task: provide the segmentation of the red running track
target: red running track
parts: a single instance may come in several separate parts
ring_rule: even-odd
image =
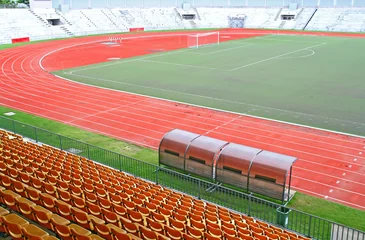
[[[84,85],[58,78],[47,71],[101,62],[110,57],[119,57],[123,58],[150,53],[149,49],[163,43],[164,48],[169,50],[184,47],[181,40],[175,33],[168,34],[146,33],[139,35],[133,34],[133,38],[147,35],[151,37],[126,41],[124,45],[118,47],[124,51],[115,51],[113,47],[101,44],[107,37],[92,37],[62,40],[24,46],[1,51],[0,58],[1,71],[0,76],[0,104],[6,106],[33,114],[144,146],[156,149],[160,140],[164,134],[174,128],[178,128],[234,142],[298,157],[293,169],[293,188],[301,192],[320,197],[360,209],[365,210],[365,139],[319,130],[209,109],[122,92]],[[269,32],[250,30],[251,36],[255,36]],[[232,37],[244,37],[236,32]],[[40,61],[45,69],[41,68]]]

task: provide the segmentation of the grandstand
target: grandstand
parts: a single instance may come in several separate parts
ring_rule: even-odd
[[[41,239],[57,239],[53,236],[63,239],[204,239],[289,239],[294,240],[307,238],[281,228],[238,213],[227,209],[160,186],[99,164],[87,159],[43,144],[39,145],[25,140],[22,136],[1,130],[0,157],[0,176],[1,180],[0,203],[5,205],[9,210],[0,207],[0,232],[6,232],[15,239],[31,238],[37,236]],[[33,222],[41,226],[34,225]]]
[[[307,240],[311,239],[356,240],[365,240],[364,232],[286,206],[284,200],[290,202],[291,194],[284,195],[287,185],[285,176],[278,193],[265,189],[256,193],[269,193],[263,197],[242,190],[240,180],[229,186],[222,183],[208,180],[212,172],[201,178],[180,172],[173,167],[167,168],[147,163],[112,152],[27,125],[27,123],[8,122],[0,118],[0,235],[8,239],[52,239],[165,240],[195,239],[210,240]],[[206,0],[127,0],[39,1],[31,0],[30,8],[0,9],[0,45],[20,42],[139,31],[193,30],[193,34],[185,33],[178,36],[179,40],[171,44],[157,40],[146,49],[138,48],[140,55],[166,51],[182,48],[181,42],[187,39],[190,52],[198,56],[244,48],[253,44],[231,46],[205,53],[192,52],[199,48],[239,39],[239,31],[221,36],[218,30],[232,26],[253,30],[247,34],[260,38],[263,34],[261,30],[271,30],[275,34],[292,34],[289,30],[335,32],[365,32],[365,0]],[[23,84],[12,79],[13,75],[44,89],[48,88],[57,77],[48,77],[49,68],[42,66],[42,59],[51,51],[57,51],[84,43],[72,42],[61,45],[58,41],[53,41],[56,47],[39,52],[34,51],[34,56],[25,56],[19,66],[6,60],[10,55],[0,56],[3,61],[0,83],[9,88]],[[127,39],[120,36],[108,35],[104,39],[95,37],[90,40],[109,48],[99,52],[103,59],[119,45],[123,51],[115,52],[115,58],[108,58],[108,62],[131,56],[125,49],[132,46],[133,36]],[[294,49],[278,56],[255,61],[247,66],[274,59],[284,60],[291,59],[292,52],[298,60],[316,54],[313,49],[328,43],[296,41],[304,46],[298,50],[284,42],[296,42],[289,39],[280,44]],[[77,120],[67,118],[68,113],[66,107],[61,121],[69,123]],[[235,71],[247,65],[222,69],[210,68],[210,70]],[[188,67],[208,70],[208,66],[192,63]],[[220,145],[214,153],[213,159],[218,159],[223,149]],[[215,29],[211,32],[200,34],[194,33],[204,28]],[[34,88],[30,94],[42,98],[40,90]],[[268,176],[260,176],[263,184],[270,186]],[[59,61],[54,69],[59,70],[58,65],[68,64],[66,58]],[[354,161],[362,161],[362,150],[355,149],[359,155]],[[53,89],[49,94],[62,95],[61,89]],[[176,67],[179,63],[165,61],[160,63]],[[7,65],[24,72],[8,72]],[[146,58],[139,61],[146,63],[159,63]],[[141,37],[139,44],[147,47],[148,43]],[[230,25],[230,20],[235,18],[240,24]],[[64,85],[59,88],[68,92],[70,85]],[[325,149],[338,157],[336,149]],[[79,103],[87,105],[86,100],[74,100]],[[222,170],[238,171],[231,166]],[[136,134],[130,126],[128,134]],[[27,91],[25,86],[17,96]],[[81,55],[83,60],[93,60]],[[31,113],[31,106],[24,107]],[[203,159],[191,159],[197,163]],[[8,91],[2,98],[7,100]],[[273,38],[266,41],[281,41]],[[22,55],[21,49],[16,54]],[[26,72],[27,67],[33,72]],[[143,146],[150,146],[141,141]],[[303,50],[308,53],[300,55]],[[26,105],[26,97],[22,102]],[[33,83],[27,77],[33,78]]]
[[[109,4],[112,8],[98,4],[94,7],[80,2],[71,6],[67,4],[67,9],[38,8],[32,9],[0,9],[0,17],[6,21],[5,26],[1,30],[0,43],[10,43],[12,38],[30,37],[31,40],[47,39],[105,33],[126,32],[131,28],[142,27],[147,30],[187,29],[202,28],[227,28],[229,24],[228,17],[236,14],[245,15],[244,28],[260,28],[306,30],[361,32],[365,31],[365,9],[360,0],[354,1],[334,1],[342,8],[331,8],[330,1],[323,1],[319,4],[308,0],[289,8],[289,5],[282,6],[282,1],[267,1],[267,9],[264,5],[260,6],[256,0],[254,5],[249,0],[247,5],[242,6],[234,1],[230,1],[230,8],[224,0],[216,5],[211,5],[210,1],[204,2],[197,1],[188,8],[181,5],[168,4],[158,7],[154,4],[147,1],[140,9],[138,4],[117,5],[109,0]],[[189,15],[192,19],[184,19]],[[27,17],[26,23],[22,20]],[[288,19],[284,16],[292,16]]]

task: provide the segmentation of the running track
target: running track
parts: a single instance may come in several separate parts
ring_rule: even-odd
[[[89,64],[104,61],[109,57],[115,57],[115,51],[108,50],[98,42],[107,39],[99,36],[55,41],[9,49],[0,52],[0,104],[9,107],[110,136],[144,146],[156,149],[160,140],[164,134],[174,128],[178,128],[241,144],[298,157],[293,169],[293,188],[301,192],[327,199],[360,209],[365,210],[365,139],[260,119],[236,114],[217,111],[148,97],[83,85],[58,78],[44,70],[40,65],[41,58],[56,49],[65,48],[46,57],[41,61],[46,71]],[[147,54],[147,48],[130,52],[124,51],[120,57]],[[181,46],[170,45],[170,50]],[[263,34],[259,30],[257,34]]]

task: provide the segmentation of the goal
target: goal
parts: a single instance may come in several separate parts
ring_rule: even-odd
[[[187,47],[190,48],[197,48],[208,45],[218,45],[220,41],[219,34],[219,32],[210,32],[206,33],[202,33],[189,35],[187,37]]]

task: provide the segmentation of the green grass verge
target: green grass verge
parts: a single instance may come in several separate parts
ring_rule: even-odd
[[[115,152],[143,160],[137,167],[135,161],[126,158],[122,160],[123,169],[140,176],[145,176],[148,180],[156,181],[155,167],[149,164],[158,164],[158,158],[157,152],[115,139],[90,132],[74,127],[29,114],[5,107],[0,106],[0,115],[3,116],[7,112],[14,112],[17,114],[7,118],[15,120],[47,130],[70,138],[79,140]],[[321,199],[300,193],[297,193],[288,206],[295,209],[354,228],[365,231],[364,218],[365,220],[365,212]],[[247,204],[247,199],[243,199],[242,195],[230,193],[230,197],[228,197],[226,192],[218,190],[214,193],[210,193],[205,191],[198,192],[200,197],[206,199],[242,212],[251,212],[252,215],[268,221],[275,222],[276,220],[275,204],[267,203],[267,206],[253,202]],[[169,170],[159,171],[159,183],[166,186],[185,192],[189,194],[196,195],[199,187],[205,189],[212,185],[212,183],[203,183],[207,186],[199,186],[198,183],[190,180],[183,175],[169,172]],[[297,224],[289,227],[293,229],[305,228],[307,226],[297,226]],[[93,156],[97,157],[97,150],[91,150]],[[327,235],[321,239],[328,239],[328,233]],[[305,223],[311,220],[304,220]],[[146,165],[144,162],[151,163]],[[292,215],[293,218],[297,217]]]

